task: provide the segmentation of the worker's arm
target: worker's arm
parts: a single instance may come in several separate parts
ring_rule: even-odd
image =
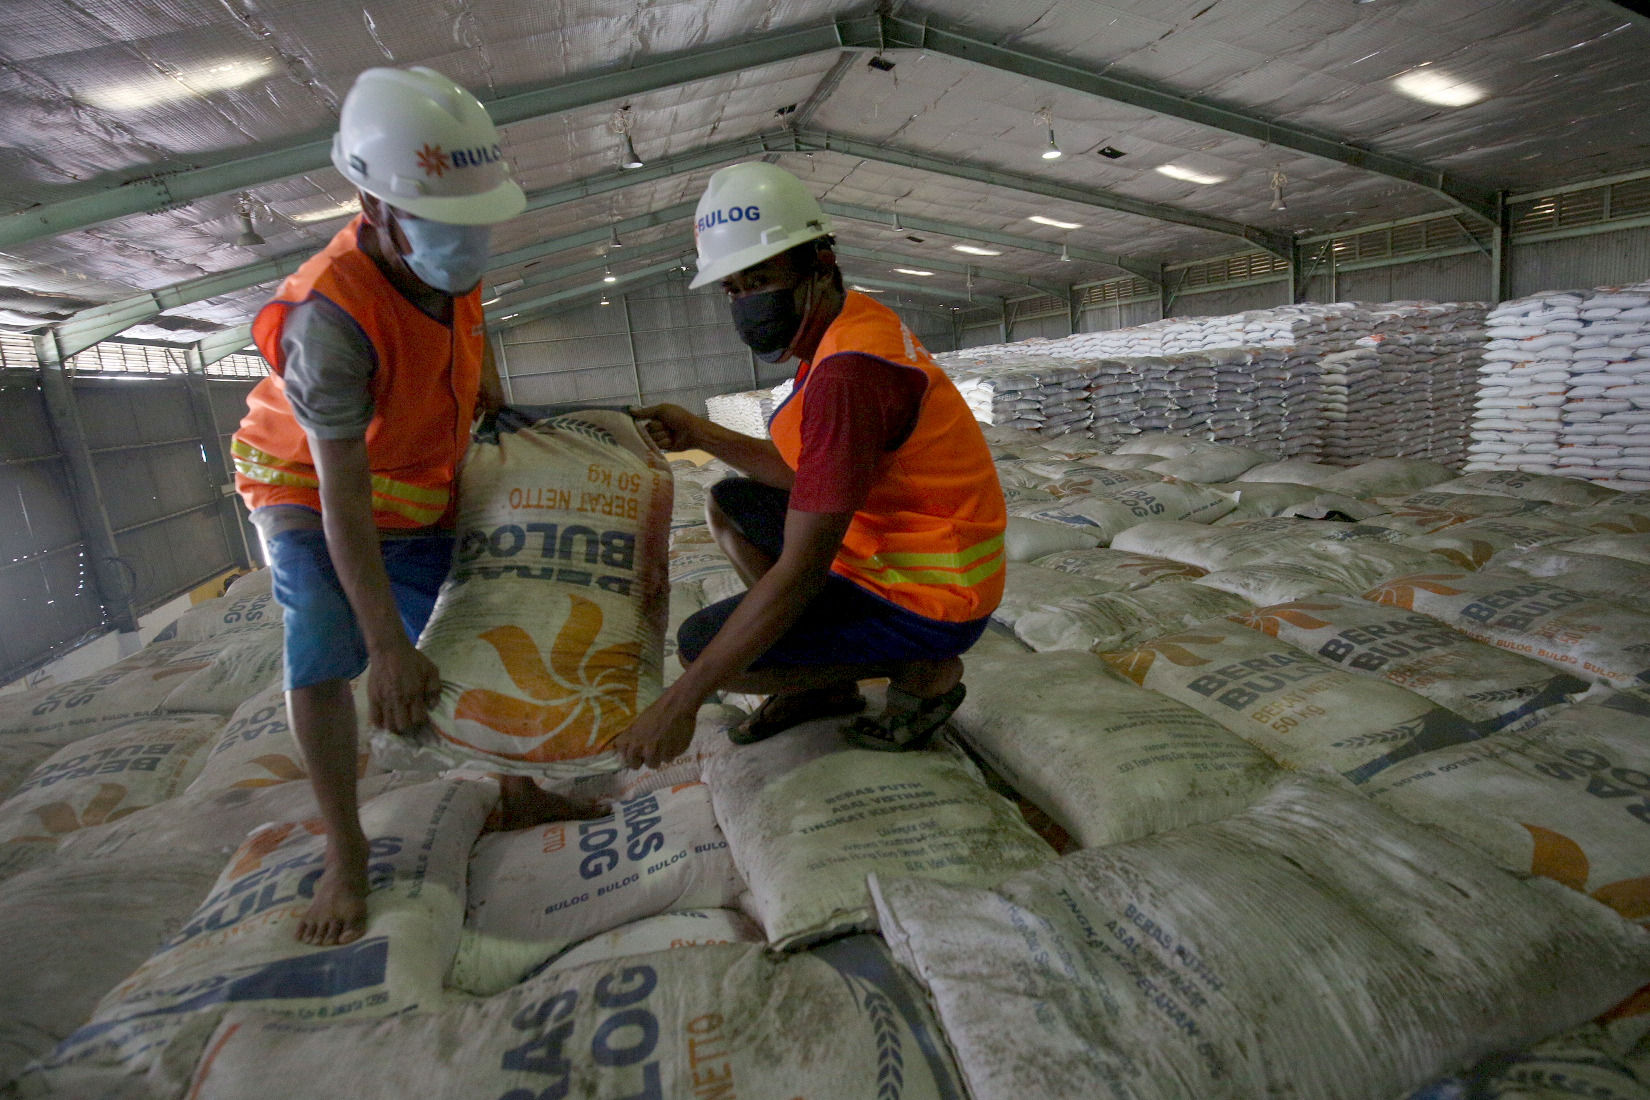
[[[789,491],[794,481],[794,473],[771,441],[747,436],[700,417],[677,405],[663,404],[655,406],[630,408],[631,415],[641,422],[659,447],[668,451],[699,449],[707,452],[757,481],[770,486]]]
[[[370,472],[364,439],[322,439],[311,435],[309,441],[320,483],[323,524],[329,554],[364,637],[369,656],[368,689],[372,724],[397,732],[408,731],[423,723],[440,690],[439,669],[409,640],[392,597],[372,510]]]
[[[687,748],[693,734],[697,712],[712,692],[726,686],[786,633],[827,583],[831,564],[853,517],[853,513],[812,513],[793,511],[787,512],[783,552],[774,566],[755,583],[707,647],[614,744],[629,766],[658,766],[676,757]]]

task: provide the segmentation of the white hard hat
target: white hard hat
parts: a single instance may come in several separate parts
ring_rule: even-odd
[[[470,93],[440,73],[421,67],[404,69],[381,67],[363,70],[345,98],[332,148],[332,164],[358,189],[419,218],[452,224],[479,225],[501,222],[522,212],[526,198],[502,157],[497,130],[482,104]]]
[[[694,227],[699,269],[689,288],[711,284],[805,242],[831,234],[831,224],[818,203],[797,177],[775,165],[759,161],[733,165],[714,172],[696,209]]]

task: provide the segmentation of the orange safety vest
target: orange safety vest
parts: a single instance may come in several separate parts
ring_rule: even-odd
[[[290,503],[320,510],[319,482],[305,431],[297,421],[284,390],[281,333],[291,307],[321,295],[345,311],[357,323],[377,354],[371,386],[374,414],[365,435],[371,478],[374,519],[380,528],[451,526],[455,505],[453,489],[458,464],[467,446],[480,386],[483,321],[480,288],[454,300],[451,328],[427,316],[398,292],[357,242],[365,223],[358,215],[323,248],[283,281],[275,297],[254,319],[252,337],[273,371],[248,394],[248,411],[232,441],[237,488],[249,508]]]
[[[1004,589],[1006,506],[989,449],[977,423],[958,390],[892,311],[861,293],[849,291],[843,309],[824,334],[812,361],[818,363],[839,352],[869,354],[894,364],[921,370],[929,379],[912,432],[898,448],[880,457],[876,479],[863,508],[854,515],[831,569],[902,608],[939,621],[964,622],[985,617],[998,606]],[[803,363],[791,395],[770,418],[770,436],[789,467],[797,468],[810,364]]]

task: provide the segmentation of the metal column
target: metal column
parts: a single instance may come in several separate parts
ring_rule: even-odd
[[[228,462],[222,448],[220,435],[211,401],[205,361],[199,348],[193,346],[185,350],[185,381],[193,417],[212,477],[213,488],[219,495],[219,520],[225,534],[226,548],[234,555],[236,545],[240,548],[240,566],[251,568],[259,560],[253,555]]]
[[[643,395],[633,327],[632,315],[627,294],[621,294],[621,302],[629,355],[632,367],[638,404],[643,404]]]
[[[132,600],[135,584],[129,565],[119,553],[63,358],[53,332],[36,338],[36,352],[41,365],[41,383],[47,414],[56,445],[66,460],[77,521],[91,561],[92,581],[110,627],[129,638],[121,638],[122,651],[137,637],[138,615]]]
[[[1503,191],[1498,194],[1496,223],[1494,227],[1490,252],[1491,267],[1490,300],[1492,306],[1511,297],[1511,259],[1510,255],[1511,205],[1507,200],[1507,192]]]

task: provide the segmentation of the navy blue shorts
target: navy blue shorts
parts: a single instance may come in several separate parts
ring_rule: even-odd
[[[752,665],[751,669],[828,665],[871,665],[910,660],[939,660],[959,655],[975,643],[989,624],[989,617],[962,623],[937,621],[899,607],[833,572],[821,594],[808,606],[800,620]],[[745,478],[730,478],[711,486],[710,493],[717,506],[752,544],[777,559],[781,554],[788,493]],[[742,600],[743,594],[706,606],[684,621],[678,631],[678,652],[684,664],[696,660]]]
[[[330,557],[322,530],[297,529],[280,532],[265,541],[275,596],[284,613],[285,690],[290,691],[335,679],[353,679],[367,668],[368,656],[364,639]],[[416,640],[431,615],[437,594],[449,568],[454,548],[454,536],[446,534],[385,539],[380,543],[394,601],[410,640]]]

